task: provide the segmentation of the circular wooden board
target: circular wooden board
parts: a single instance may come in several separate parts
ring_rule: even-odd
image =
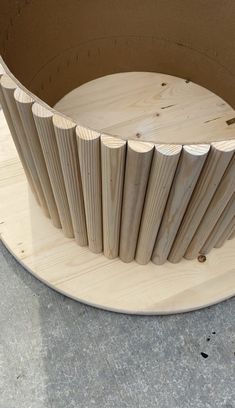
[[[173,76],[164,74],[147,72],[128,72],[109,75],[86,83],[68,93],[55,105],[55,109],[72,118],[75,122],[92,129],[128,140],[132,139],[157,143],[177,143],[181,144],[208,143],[215,141],[233,139],[235,126],[234,121],[234,110],[221,98],[209,90],[190,81]]]
[[[144,267],[134,262],[126,264],[117,259],[109,260],[102,255],[95,255],[86,248],[78,247],[74,241],[64,237],[61,230],[56,229],[44,215],[34,200],[28,188],[25,176],[17,155],[2,113],[0,111],[0,227],[1,239],[12,254],[27,270],[50,287],[72,298],[87,304],[113,311],[136,314],[164,314],[184,312],[204,307],[221,301],[235,295],[235,261],[234,240],[228,241],[222,249],[213,250],[205,263],[184,260],[177,265],[168,263],[160,267],[150,263]]]

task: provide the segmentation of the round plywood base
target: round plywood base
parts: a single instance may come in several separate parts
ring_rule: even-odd
[[[198,309],[221,301],[235,295],[235,261],[234,240],[228,241],[223,248],[212,251],[205,263],[184,260],[177,265],[168,263],[160,267],[150,263],[144,267],[134,262],[126,264],[117,259],[108,261],[102,254],[96,256],[87,249],[78,247],[75,242],[64,237],[61,231],[53,227],[49,219],[45,218],[30,192],[7,127],[1,112],[0,121],[0,231],[2,240],[13,255],[25,268],[39,279],[54,289],[72,298],[93,306],[118,312],[141,314],[164,314],[182,312]]]

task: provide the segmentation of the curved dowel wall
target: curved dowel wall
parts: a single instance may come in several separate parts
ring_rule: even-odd
[[[185,253],[185,257],[188,259],[194,259],[200,251],[220,217],[225,208],[232,196],[234,192],[235,188],[235,155],[234,155],[230,162],[215,193],[210,203],[198,228],[192,240]]]
[[[119,254],[122,261],[129,262],[133,260],[135,256],[139,230],[146,191],[148,183],[149,175],[152,159],[154,147],[152,143],[145,143],[134,141],[128,141],[125,173],[125,179],[123,191],[122,216],[121,223],[120,249]]]
[[[66,237],[73,238],[74,234],[68,200],[62,170],[56,138],[56,136],[52,120],[53,116],[52,112],[43,107],[35,102],[32,108],[33,116],[37,130],[43,153],[51,183],[62,227],[62,229]]]
[[[145,264],[149,262],[153,251],[155,242],[164,212],[168,197],[172,184],[182,149],[180,145],[170,146],[157,145],[155,148],[148,185],[143,211],[136,253],[136,259],[138,263]]]
[[[54,115],[53,121],[59,153],[62,170],[64,178],[65,186],[69,204],[75,239],[80,246],[86,246],[88,242],[87,239],[86,223],[82,187],[77,146],[76,135],[76,124],[58,115]]]
[[[232,222],[234,216],[235,210],[235,195],[234,193],[224,210],[212,231],[200,251],[200,253],[205,254],[209,253],[213,247],[215,247],[222,236],[227,236],[224,240],[228,238],[233,227]],[[228,230],[230,232],[227,232],[227,228]]]
[[[42,19],[42,5],[37,2],[8,2],[3,0],[3,34],[0,38],[0,48],[4,61],[0,70],[0,99],[8,125],[31,190],[46,217],[69,238],[74,239],[79,246],[89,246],[90,251],[97,254],[102,252],[109,260],[118,257],[124,262],[135,261],[143,266],[151,261],[158,266],[168,261],[178,264],[183,258],[191,260],[222,246],[226,240],[234,238],[235,195],[235,111],[214,119],[219,121],[222,131],[215,131],[216,137],[192,142],[191,136],[186,144],[181,142],[179,132],[164,143],[158,142],[158,132],[151,140],[141,141],[138,133],[131,139],[117,137],[83,126],[51,108],[46,103],[52,105],[73,88],[87,81],[110,73],[130,71],[142,71],[163,72],[185,78],[187,84],[191,80],[209,88],[235,107],[235,85],[234,81],[235,61],[231,46],[235,44],[234,29],[235,6],[226,0],[222,7],[219,1],[186,1],[165,2],[150,0],[142,8],[142,2],[135,0],[117,2],[100,0],[94,3],[72,1],[69,9],[63,0],[59,4],[54,0],[48,1],[48,9],[58,15],[53,24],[49,18],[50,12]],[[225,18],[219,22],[213,17],[208,21],[212,11],[219,16],[223,10]],[[225,20],[227,31],[221,36]],[[166,25],[165,15],[170,17]],[[37,19],[38,24],[34,24],[33,19]],[[162,90],[167,85],[163,81]],[[160,108],[166,110],[171,105]]]
[[[102,195],[103,217],[103,241],[104,255],[108,258],[112,259],[117,257],[119,253],[119,246],[120,228],[121,218],[122,200],[124,179],[126,148],[126,142],[119,139],[107,136],[101,136],[101,157],[102,179]]]
[[[74,238],[80,247],[88,244],[91,251],[97,253],[103,252],[108,259],[120,256],[121,261],[129,262],[135,259],[139,264],[145,264],[151,260],[157,265],[162,264],[168,260],[173,263],[178,262],[183,258],[194,259],[200,254],[208,254],[214,247],[218,247],[233,234],[234,202],[234,161],[235,141],[216,142],[211,145],[156,145],[139,141],[125,141],[84,128],[44,107],[18,87],[10,77],[4,74],[1,78],[1,99],[17,150],[33,193],[47,216],[51,218],[54,226],[61,228],[66,237]]]
[[[191,146],[183,146],[179,162],[171,188],[170,192],[161,222],[161,226],[157,236],[152,256],[153,262],[157,264],[163,264],[167,259],[176,234],[182,220],[191,196],[193,190],[195,186],[209,150],[209,146],[205,145],[193,145]]]
[[[97,253],[102,252],[103,246],[102,217],[101,170],[100,136],[97,132],[91,131],[85,128],[79,127],[76,130],[77,136],[79,156],[83,190],[86,219],[89,248],[92,252]]]
[[[234,153],[234,142],[218,142],[216,143],[212,143],[207,159],[194,190],[189,204],[179,229],[175,240],[170,252],[169,259],[172,262],[178,262],[184,255],[205,213],[229,163]]]
[[[235,221],[235,217],[234,216],[230,224],[228,224],[226,228],[223,231],[219,237],[215,245],[215,248],[221,248],[226,241],[227,239],[231,239],[234,238]],[[232,231],[232,235],[231,233]]]
[[[26,137],[31,154],[38,174],[39,180],[41,184],[46,204],[45,209],[49,214],[53,222],[56,227],[61,227],[59,216],[56,205],[54,197],[52,190],[50,179],[48,174],[46,165],[41,145],[38,134],[33,117],[32,111],[32,107],[34,100],[29,96],[25,92],[18,88],[15,89],[14,96],[23,126]]]
[[[10,99],[8,103],[7,102],[7,95],[8,93],[6,89],[5,92],[5,96],[4,94],[4,90],[3,88],[1,79],[4,71],[2,69],[2,73],[0,75],[0,102],[3,109],[6,120],[12,136],[15,146],[23,167],[26,177],[31,189],[38,204],[40,204],[40,203],[37,191],[36,192],[35,180],[34,180],[27,164],[27,160],[23,151],[24,150],[19,137],[19,131],[17,128],[17,121],[13,122],[12,118],[12,114],[14,117],[14,113],[10,114],[11,108],[7,106],[9,105],[10,107]]]

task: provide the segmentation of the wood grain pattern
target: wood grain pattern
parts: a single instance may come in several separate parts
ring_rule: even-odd
[[[200,250],[200,254],[208,254],[216,244],[220,237],[224,235],[224,233],[231,224],[232,220],[235,215],[235,193],[234,193],[228,203],[212,231],[207,239],[205,243]],[[225,235],[225,236],[229,237],[229,233]],[[230,232],[231,234],[232,229],[231,228]],[[223,242],[223,237],[222,240]]]
[[[143,212],[142,216],[135,260],[141,264],[146,264],[150,261],[155,241],[161,221],[174,175],[175,173],[181,150],[181,146],[177,145],[156,145],[153,158],[148,185]]]
[[[43,192],[46,202],[48,210],[54,226],[61,229],[61,224],[55,200],[47,170],[46,164],[44,158],[38,134],[33,117],[32,111],[32,107],[34,100],[29,96],[25,92],[19,88],[17,88],[14,93],[14,96],[16,103],[20,116],[30,150],[36,167],[38,176],[42,187]]]
[[[235,226],[231,234],[228,239],[231,240],[235,238]]]
[[[121,214],[122,204],[123,188],[125,168],[126,146],[126,142],[120,139],[104,135],[101,135],[101,151],[102,185],[102,199],[103,221],[103,246],[104,254],[107,258],[112,259],[117,257],[119,253],[119,240],[120,234]]]
[[[66,119],[59,115],[53,115],[53,121],[59,153],[61,165],[63,173],[67,195],[72,221],[75,239],[80,246],[86,246],[88,243],[87,237],[85,213],[81,177],[79,163],[77,142],[76,139],[76,131],[75,133],[76,124]]]
[[[122,261],[126,262],[130,262],[134,259],[135,255],[138,236],[146,191],[153,152],[154,145],[150,143],[139,142],[135,141],[128,141],[127,152],[123,198],[122,209],[121,229],[120,240],[120,250],[119,255]]]
[[[88,243],[91,251],[98,253],[104,250],[105,257],[112,258],[120,256],[123,261],[130,262],[136,257],[137,263],[146,264],[151,258],[157,264],[163,264],[167,259],[175,263],[180,261],[187,252],[203,220],[204,215],[218,190],[235,150],[235,141],[215,142],[210,145],[185,145],[180,155],[181,145],[154,145],[144,142],[143,131],[130,136],[128,151],[126,164],[126,141],[104,134],[100,143],[100,133],[80,126],[75,130],[76,124],[62,115],[56,115],[49,109],[34,103],[32,96],[14,84],[10,79],[5,79],[5,91],[2,85],[2,97],[13,133],[31,182],[44,212],[52,218],[54,225],[62,228],[67,237],[75,237],[80,246]],[[108,100],[103,94],[103,101],[98,103],[107,109],[114,106],[120,107],[107,118],[100,113],[100,121],[110,120],[107,129],[113,132],[117,129],[128,130],[134,118],[139,118],[139,106],[146,112],[152,109],[155,117],[162,125],[155,134],[156,138],[165,134],[163,129],[172,131],[177,141],[178,135],[174,132],[184,114],[182,92],[187,94],[190,88],[187,81],[180,80],[159,74],[137,73],[118,74],[120,88],[116,89],[116,101],[112,104],[113,90],[107,87]],[[204,105],[208,97],[211,103],[219,100],[213,95],[193,84],[195,101]],[[156,112],[155,99],[160,104],[178,99],[180,103],[159,106],[165,112]],[[219,127],[217,119],[225,119],[227,112],[224,116],[203,120],[204,128],[208,129],[208,123],[217,121],[217,131]],[[155,89],[151,89],[153,79],[163,80],[163,76],[169,78],[169,83],[159,82]],[[133,78],[143,77],[143,82],[135,88]],[[206,252],[216,240],[211,235],[208,239]],[[130,79],[130,87],[123,88],[122,79]],[[226,127],[228,138],[232,130],[233,122]],[[123,111],[122,102],[124,90],[127,105]],[[227,220],[226,211],[223,207],[224,214],[220,214],[221,219]],[[7,77],[0,69],[1,82]],[[88,86],[92,96],[94,83]],[[17,117],[15,126],[12,121],[12,115]],[[202,111],[205,115],[209,115],[209,110]],[[164,114],[167,110],[168,124]],[[15,100],[11,101],[13,91]],[[224,229],[226,221],[221,222]],[[146,90],[146,99],[142,96]],[[32,113],[32,107],[38,110]],[[128,140],[128,134],[122,136]],[[224,109],[221,104],[218,109]]]
[[[67,196],[63,176],[59,155],[56,139],[56,137],[52,121],[53,113],[37,103],[34,103],[32,107],[33,116],[40,141],[49,176],[57,207],[62,227],[63,232],[67,238],[73,238],[74,234]]]
[[[18,136],[8,107],[7,102],[4,95],[1,84],[1,78],[3,74],[4,76],[4,71],[1,65],[0,66],[0,103],[2,107],[6,120],[18,154],[24,170],[26,176],[30,187],[37,202],[40,206],[40,203],[36,189],[34,183],[27,165],[27,162],[24,156]]]
[[[79,247],[74,240],[69,240],[45,218],[40,209],[32,197],[21,165],[18,158],[7,127],[3,128],[1,124],[5,122],[0,111],[0,236],[6,246],[21,264],[31,273],[46,284],[61,293],[79,301],[98,307],[119,312],[142,314],[162,314],[183,312],[200,308],[219,302],[235,294],[235,261],[234,240],[227,241],[221,249],[212,251],[208,256],[206,262],[200,263],[196,260],[189,262],[182,260],[180,264],[174,265],[168,262],[159,267],[150,262],[148,265],[142,266],[134,262],[126,264],[118,259],[109,260],[101,254],[94,254],[86,247]],[[6,170],[8,176],[6,180]]]
[[[226,241],[231,235],[234,231],[235,225],[235,216],[234,216],[230,223],[227,226],[224,230],[223,232],[218,239],[215,245],[215,248],[220,248],[224,245]]]
[[[169,196],[162,220],[160,229],[157,236],[151,260],[156,264],[162,265],[167,259],[179,227],[190,199],[207,156],[210,146],[208,145],[185,145],[183,148]]]
[[[101,178],[100,135],[96,132],[90,130],[79,126],[76,130],[78,145],[79,159],[83,190],[86,219],[89,248],[93,253],[101,253],[103,248],[102,235],[102,193]]]
[[[106,76],[86,83],[67,94],[55,105],[55,109],[66,114],[77,123],[89,128],[127,140],[133,139],[144,142],[178,144],[208,143],[214,141],[233,139],[234,135],[235,124],[227,125],[226,121],[234,117],[234,110],[217,95],[194,83],[174,76],[153,72],[126,72]]]
[[[46,217],[49,217],[49,213],[47,205],[40,181],[35,164],[33,158],[25,133],[23,126],[16,103],[14,96],[14,93],[17,87],[14,81],[7,75],[3,75],[1,79],[1,86],[3,93],[5,99],[13,122],[19,144],[28,170],[32,181],[32,185],[36,191],[36,196],[37,196],[43,211]],[[14,137],[14,131],[11,136]]]
[[[183,219],[171,249],[168,259],[171,262],[176,263],[180,261],[184,255],[200,223],[213,196],[234,153],[235,145],[235,141],[228,141],[226,142],[216,142],[212,144],[205,164],[196,185]]]
[[[235,188],[235,156],[234,154],[214,195],[194,236],[185,254],[185,259],[193,259],[197,257],[201,248],[205,243],[215,225],[234,192]]]

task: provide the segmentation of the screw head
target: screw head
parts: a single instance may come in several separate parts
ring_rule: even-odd
[[[206,262],[207,259],[205,255],[201,254],[200,254],[197,259],[198,259],[199,262],[202,263]]]

